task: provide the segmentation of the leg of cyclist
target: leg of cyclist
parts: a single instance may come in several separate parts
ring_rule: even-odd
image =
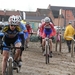
[[[28,35],[28,39],[27,37],[26,41],[27,49],[29,47],[30,35],[29,33]]]
[[[24,38],[24,34],[21,34],[20,37],[22,45],[24,48],[24,43],[25,39]],[[18,61],[22,61],[22,54],[23,50],[21,50],[20,55],[18,59],[20,60]]]
[[[7,60],[9,55],[9,52],[7,50],[3,50],[2,56],[3,54],[2,65],[2,75],[4,75],[6,67]]]
[[[18,64],[18,62],[17,62],[20,55],[21,50],[20,49],[16,49],[14,57],[14,67],[15,69]],[[21,47],[21,42],[19,42],[15,44],[15,47]]]
[[[40,44],[41,44],[40,46],[42,46],[42,42],[42,37],[39,36],[40,40]]]
[[[52,39],[50,39],[50,57],[52,57]]]
[[[45,39],[42,39],[42,49],[44,53],[43,54],[44,56],[45,54],[44,50],[45,52]]]

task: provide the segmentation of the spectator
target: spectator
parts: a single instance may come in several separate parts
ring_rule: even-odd
[[[72,37],[74,36],[74,29],[71,22],[70,21],[66,27],[64,34],[64,38],[66,41],[68,48],[69,54],[71,51],[71,46],[72,38],[68,38],[70,37]],[[69,36],[69,37],[68,37],[68,36]]]

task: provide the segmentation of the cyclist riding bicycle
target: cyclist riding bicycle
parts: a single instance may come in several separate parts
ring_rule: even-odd
[[[10,46],[10,44],[12,44],[16,47],[21,47],[22,43],[21,45],[21,40],[19,38],[20,35],[18,34],[21,32],[21,28],[18,26],[19,24],[17,20],[17,17],[13,15],[11,16],[10,16],[8,20],[9,24],[10,25],[5,26],[2,31],[4,33],[3,40],[3,45],[6,46]],[[4,75],[4,73],[6,68],[6,64],[9,54],[9,50],[11,49],[3,47],[3,51],[2,56],[3,54],[2,63],[2,75]],[[21,51],[20,49],[16,49],[14,57],[14,66],[17,67],[15,66],[17,63],[17,61]],[[16,63],[16,64],[15,65],[15,63]]]
[[[43,20],[42,18],[41,23],[40,22],[37,30],[37,34],[39,41],[40,39],[40,44],[43,44],[42,43],[42,37],[39,35],[41,35],[40,32],[40,28],[43,23],[44,23],[44,18]],[[42,46],[43,45],[41,45],[41,46]]]
[[[29,47],[30,35],[32,35],[33,31],[32,27],[31,27],[29,22],[27,22],[26,25],[27,30],[28,34],[28,38],[26,39],[27,47],[28,48]]]
[[[24,42],[28,37],[27,29],[25,25],[25,23],[24,25],[21,21],[22,19],[20,15],[16,15],[18,19],[19,25],[23,33],[23,34],[20,35],[21,43],[22,41],[22,46],[24,46]],[[22,49],[19,57],[19,61],[22,62],[22,54],[23,50]]]
[[[45,42],[46,34],[48,34],[50,39],[50,57],[52,57],[52,37],[56,35],[56,29],[55,31],[54,26],[51,22],[50,24],[50,18],[49,17],[45,17],[44,22],[46,22],[42,24],[40,28],[40,32],[42,39],[42,48],[44,52],[45,48]],[[44,54],[45,56],[45,53]]]

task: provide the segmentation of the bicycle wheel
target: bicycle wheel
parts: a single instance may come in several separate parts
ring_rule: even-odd
[[[12,63],[12,59],[9,59],[8,63],[7,64],[7,74],[9,75],[13,75],[13,70]]]
[[[46,53],[46,58],[45,56],[46,60],[46,64],[50,63],[49,62],[49,48],[46,44],[45,48],[46,47],[45,49]]]

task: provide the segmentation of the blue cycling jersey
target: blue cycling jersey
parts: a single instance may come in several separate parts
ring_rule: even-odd
[[[9,26],[5,26],[2,31],[7,38],[13,38],[17,36],[20,31],[21,33],[21,30],[19,26],[15,26],[17,27],[13,30],[11,30]]]
[[[20,28],[23,30],[21,31],[27,30],[25,25],[24,24],[20,22]]]
[[[24,24],[20,22],[20,29],[21,27],[22,31],[27,30],[27,29],[25,25],[26,24]],[[28,37],[28,32],[24,32],[24,39],[27,39]]]

